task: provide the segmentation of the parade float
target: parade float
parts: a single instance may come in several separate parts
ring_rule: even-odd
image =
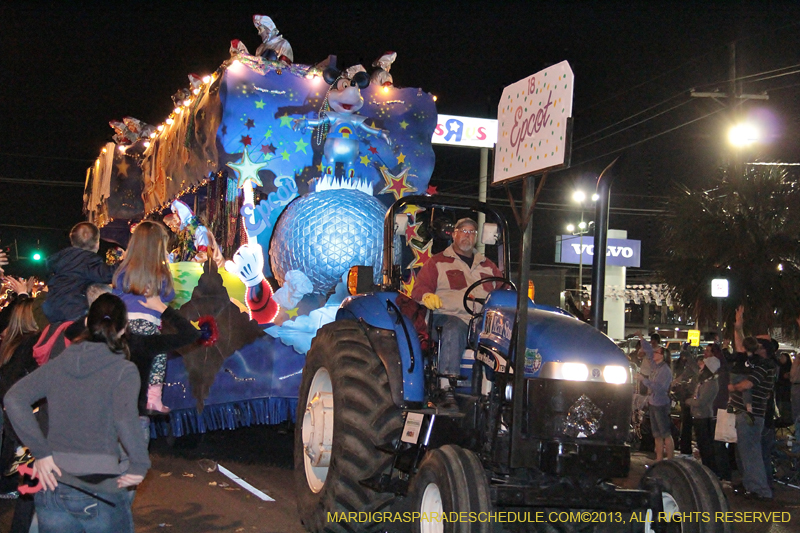
[[[332,320],[347,291],[343,279],[351,265],[372,266],[375,282],[381,281],[383,221],[388,206],[404,195],[426,193],[435,160],[430,141],[438,120],[433,96],[418,88],[398,88],[389,72],[396,55],[389,51],[375,60],[371,74],[361,65],[338,65],[335,54],[314,65],[295,63],[293,50],[269,17],[257,15],[252,18],[263,42],[253,55],[238,39],[231,42],[230,58],[209,75],[189,75],[189,86],[173,94],[174,111],[159,125],[149,125],[131,117],[109,123],[116,133],[87,173],[84,205],[87,218],[101,227],[101,235],[125,246],[133,225],[143,219],[162,219],[173,211],[181,217],[175,238],[188,240],[193,254],[192,237],[202,227],[210,234],[227,261],[222,269],[211,259],[201,263],[190,253],[171,265],[176,287],[174,306],[204,332],[201,341],[169,356],[163,402],[172,409],[169,421],[160,423],[157,431],[181,434],[293,420],[305,355],[318,328]],[[430,255],[430,244],[420,232],[413,205],[407,212],[406,253],[411,258],[410,275]]]

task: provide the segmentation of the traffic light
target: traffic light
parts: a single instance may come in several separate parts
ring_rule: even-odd
[[[37,262],[42,260],[43,258],[42,254],[38,251],[34,251],[32,255],[32,260]]]

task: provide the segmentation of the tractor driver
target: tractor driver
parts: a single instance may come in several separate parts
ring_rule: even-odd
[[[446,410],[457,409],[457,404],[448,377],[454,377],[460,374],[461,359],[467,345],[468,323],[471,317],[464,308],[463,301],[465,290],[474,282],[490,276],[503,277],[502,273],[494,263],[474,248],[478,234],[478,225],[472,218],[462,218],[456,222],[452,235],[453,243],[443,251],[433,256],[424,265],[417,276],[412,293],[412,298],[434,312],[432,319],[434,331],[434,342],[438,342],[436,328],[442,326],[442,336],[439,353],[439,366],[440,384],[444,394],[440,407]],[[489,292],[495,288],[492,282],[479,285],[469,295],[478,298],[486,298]]]

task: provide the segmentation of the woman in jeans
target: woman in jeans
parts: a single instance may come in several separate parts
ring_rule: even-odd
[[[672,381],[672,373],[668,363],[669,359],[665,357],[665,349],[659,345],[654,346],[644,340],[639,332],[638,335],[645,355],[644,359],[650,364],[650,373],[647,379],[640,373],[636,375],[637,379],[648,388],[649,392],[647,398],[652,432],[655,443],[656,462],[662,460],[665,455],[668,460],[674,457],[674,443],[671,431],[670,411],[671,403],[669,392]]]
[[[121,533],[134,532],[128,488],[139,485],[150,466],[146,443],[141,435],[137,406],[140,379],[136,366],[128,360],[128,348],[124,336],[128,320],[125,305],[115,295],[103,294],[91,306],[87,319],[87,329],[79,340],[62,352],[60,356],[19,381],[5,396],[6,410],[17,434],[36,459],[32,470],[44,487],[34,496],[40,533]],[[33,415],[30,405],[43,398],[47,398],[49,407],[49,432],[45,438]],[[127,452],[127,461],[121,460],[120,442]]]

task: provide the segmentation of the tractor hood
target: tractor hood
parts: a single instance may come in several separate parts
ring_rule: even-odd
[[[562,367],[561,363],[581,363],[587,366],[587,381],[602,381],[604,368],[610,364],[628,369],[629,363],[622,350],[606,335],[562,310],[529,302],[525,364],[525,378],[548,377],[559,379],[571,379],[553,374],[553,369]],[[509,352],[516,311],[516,291],[503,290],[493,292],[487,300],[484,310],[483,326],[480,335],[480,343],[505,357]]]

